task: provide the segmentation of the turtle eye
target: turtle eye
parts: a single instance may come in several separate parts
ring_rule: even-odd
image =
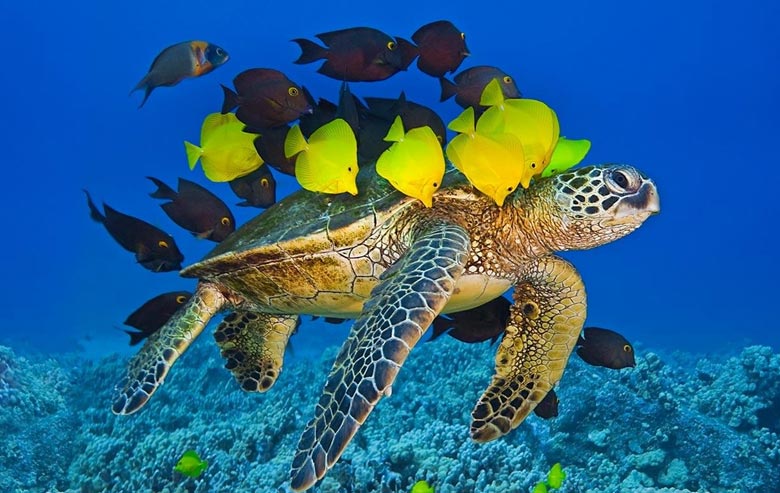
[[[387,46],[388,49],[392,51],[396,49],[397,47],[396,43],[392,41],[389,41],[386,46]]]
[[[164,240],[160,240],[159,242],[158,240],[158,246],[161,248],[169,248],[169,244],[165,241]]]
[[[630,345],[627,344],[623,346],[624,353],[625,352],[631,352],[632,349]]]
[[[182,304],[186,301],[186,297],[182,295],[180,295],[176,297],[176,301],[178,304]]]
[[[227,217],[222,217],[220,221],[222,225],[228,226],[229,224],[230,226],[230,219]]]
[[[639,179],[633,175],[630,171],[618,169],[616,169],[609,172],[607,176],[607,183],[615,193],[632,193],[637,191],[639,187]]]
[[[266,178],[262,178],[260,181],[260,185],[264,188],[268,188],[270,183],[269,184],[269,180]]]
[[[507,75],[503,77],[503,82],[507,84],[511,84],[513,81],[511,77]]]
[[[289,95],[294,97],[299,95],[299,90],[295,87],[289,87],[288,89],[288,93]]]

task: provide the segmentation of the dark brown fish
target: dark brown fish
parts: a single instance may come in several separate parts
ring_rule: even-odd
[[[178,308],[188,301],[193,294],[187,291],[175,291],[162,294],[150,299],[128,316],[124,323],[126,325],[137,329],[137,331],[124,330],[130,337],[130,346],[136,345],[157,331],[165,323],[171,318]]]
[[[454,72],[466,57],[470,55],[465,40],[465,34],[455,27],[450,21],[440,20],[425,25],[420,28],[412,35],[412,40],[417,44],[416,48],[418,55],[417,66],[422,72],[435,77],[442,77],[448,72]]]
[[[490,66],[476,66],[463,71],[455,76],[454,83],[444,78],[440,78],[441,90],[441,96],[440,101],[444,101],[454,96],[457,104],[464,108],[471,106],[477,109],[482,108],[479,104],[483,90],[491,80],[498,79],[501,85],[502,91],[506,98],[520,98],[521,94],[516,85],[513,78],[498,68]]]
[[[249,206],[261,208],[266,208],[275,203],[276,199],[276,181],[268,166],[262,166],[249,174],[238,178],[229,182],[231,188],[236,195],[244,200],[236,205],[243,206]]]
[[[165,49],[155,58],[148,72],[134,88],[131,93],[137,90],[143,89],[145,93],[139,108],[143,106],[153,90],[157,87],[164,86],[174,86],[186,78],[200,76],[210,72],[226,62],[229,58],[228,53],[219,46],[203,41],[187,41],[170,46]]]
[[[402,91],[398,99],[378,98],[365,98],[366,103],[369,111],[373,114],[381,117],[392,123],[396,116],[401,116],[405,131],[415,128],[429,126],[433,131],[439,141],[442,145],[446,144],[446,128],[443,121],[439,115],[429,107],[407,100],[404,92]]]
[[[224,99],[221,113],[226,113],[237,107],[236,117],[248,127],[253,132],[262,134],[265,129],[284,125],[311,111],[310,107],[304,95],[301,87],[289,79],[283,73],[272,69],[256,68],[247,70],[241,73],[233,80],[236,91],[231,90],[223,85]]]
[[[457,340],[468,343],[476,343],[491,340],[492,345],[504,332],[508,321],[511,302],[502,296],[477,307],[464,311],[438,316],[433,322],[433,333],[429,341],[435,339],[445,332]]]
[[[376,29],[363,27],[358,27],[323,33],[316,35],[327,47],[323,47],[307,39],[300,38],[291,40],[298,44],[302,51],[301,56],[293,63],[300,64],[310,63],[323,59],[327,60],[317,71],[322,74],[340,81],[373,81],[384,80],[398,72],[406,69],[413,59],[413,54],[401,49],[395,39]],[[411,44],[405,41],[405,45]]]
[[[587,363],[594,366],[599,366],[614,369],[619,369],[636,366],[633,346],[620,334],[608,329],[593,327],[586,327],[577,343],[578,347],[576,353]]]
[[[140,219],[120,213],[104,203],[103,206],[104,214],[100,213],[88,192],[84,190],[87,197],[91,218],[104,225],[109,234],[125,249],[135,254],[137,262],[145,268],[154,272],[164,272],[176,270],[180,270],[183,256],[172,237],[158,228]]]
[[[263,160],[265,164],[283,173],[291,176],[295,176],[295,157],[290,158],[286,157],[284,150],[284,143],[290,128],[289,124],[281,126],[264,130],[260,136],[254,140],[255,147],[259,155]]]
[[[223,240],[235,230],[235,221],[231,212],[225,203],[215,195],[202,186],[182,178],[178,180],[178,193],[172,189],[160,180],[153,177],[147,177],[159,188],[149,195],[154,198],[172,200],[161,205],[166,214],[178,225],[191,232],[199,238],[219,242]]]
[[[366,109],[359,99],[352,94],[347,83],[343,81],[339,93],[339,101],[337,106],[324,98],[320,98],[316,105],[313,101],[313,97],[307,90],[307,96],[310,100],[313,109],[312,113],[301,117],[300,126],[302,133],[308,138],[314,131],[335,119],[340,118],[344,120],[349,124],[356,136],[358,135],[360,126],[360,113]]]
[[[341,324],[345,322],[350,319],[332,317],[323,317],[324,322],[331,324]],[[321,317],[317,316],[312,316],[312,321],[318,320]]]
[[[552,388],[539,404],[534,408],[533,412],[538,416],[544,419],[550,419],[559,415],[558,408],[559,404],[559,400],[554,390]]]

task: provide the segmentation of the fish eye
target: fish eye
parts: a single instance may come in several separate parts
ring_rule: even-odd
[[[390,51],[395,50],[397,46],[395,42],[391,41],[389,41],[386,46]]]
[[[180,295],[176,297],[176,302],[179,304],[181,304],[185,302],[186,301],[186,297],[182,295]]]
[[[217,48],[216,50],[216,54],[220,56],[221,56],[225,53],[224,52],[221,48]]]
[[[531,168],[536,168],[536,163],[534,162],[531,163]]]
[[[507,75],[503,77],[503,82],[507,84],[511,84],[513,82],[511,77]]]
[[[299,90],[295,87],[291,87],[288,89],[288,93],[289,95],[294,97],[299,95]]]
[[[465,40],[466,35],[464,34],[466,33],[462,32],[460,34],[462,40]]]
[[[352,168],[350,167],[348,167],[348,172],[351,172],[352,170]]]
[[[221,221],[221,224],[226,226],[230,224],[230,219],[227,217],[222,217],[220,223]]]
[[[627,344],[623,346],[624,353],[625,352],[631,352],[631,348],[632,349],[630,345]]]
[[[269,180],[266,178],[262,178],[260,181],[260,185],[265,188],[267,188],[269,185]]]
[[[439,186],[437,182],[434,182],[433,185],[434,189],[435,188]]]
[[[164,240],[160,240],[159,242],[158,240],[158,246],[162,248],[169,248],[169,244],[165,241]]]

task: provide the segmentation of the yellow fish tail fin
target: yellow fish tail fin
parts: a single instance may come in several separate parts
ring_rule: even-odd
[[[195,166],[197,162],[203,154],[203,149],[185,140],[185,150],[187,155],[189,167],[192,170]]]
[[[477,132],[484,135],[493,135],[502,133],[506,131],[506,119],[504,110],[494,106],[487,109],[479,118],[477,122],[476,129]]]
[[[464,134],[472,134],[475,130],[475,115],[473,107],[468,107],[457,117],[449,123],[448,128],[456,132]]]
[[[494,78],[486,86],[481,94],[480,105],[485,106],[494,106],[501,105],[505,99],[499,80]]]
[[[284,146],[285,157],[289,158],[308,149],[309,145],[304,137],[299,125],[295,125],[289,130],[285,139]]]
[[[387,134],[384,138],[385,141],[392,142],[398,142],[404,139],[404,128],[402,120],[400,116],[396,116]]]

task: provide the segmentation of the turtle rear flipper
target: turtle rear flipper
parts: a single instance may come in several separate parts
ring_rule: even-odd
[[[225,367],[231,371],[243,390],[249,392],[265,392],[274,384],[282,369],[284,354],[289,338],[296,329],[299,319],[298,315],[287,315],[236,311],[226,316],[218,327],[214,335],[223,357],[227,360]]]
[[[382,396],[388,394],[392,383],[409,353],[433,320],[447,304],[467,260],[469,247],[469,235],[462,227],[448,223],[435,223],[420,231],[407,252],[384,274],[364,305],[362,314],[356,321],[334,364],[316,408],[315,415],[301,436],[291,470],[291,487],[300,492],[310,487],[334,465],[351,439]]]
[[[472,411],[471,437],[478,442],[486,442],[497,438],[516,428],[561,378],[569,357],[576,344],[585,319],[586,312],[585,291],[581,278],[573,266],[559,257],[549,256],[530,266],[522,275],[520,283],[515,287],[509,322],[495,358],[496,372],[491,383]]]
[[[143,347],[130,361],[125,379],[118,388],[111,410],[116,414],[132,414],[141,408],[162,383],[171,367],[179,356],[184,352],[226,302],[226,300],[219,290],[210,284],[201,283],[195,293],[171,318],[167,323],[149,337]]]

